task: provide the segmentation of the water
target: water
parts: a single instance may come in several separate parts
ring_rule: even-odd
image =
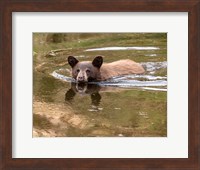
[[[112,50],[110,51],[123,50],[156,50],[160,48],[157,47],[102,47],[104,48],[100,48],[88,49],[84,51],[105,51]]]
[[[112,137],[132,137],[167,136],[167,63],[166,34],[138,34],[65,34],[62,42],[58,43],[48,42],[39,44],[40,41],[45,41],[45,38],[51,36],[51,34],[34,34],[34,52],[36,53],[34,57],[34,84],[33,113],[33,136],[38,137],[42,136],[49,137],[59,136],[60,137],[79,137],[83,136],[90,137],[99,137],[103,136]],[[120,59],[131,59],[142,64],[145,69],[145,74],[141,75],[127,75],[115,77],[103,82],[93,82],[83,85],[77,84],[70,74],[70,68],[66,60],[67,56],[72,54],[77,57],[80,61],[91,60],[97,55],[103,55],[105,62],[109,62],[116,61]]]

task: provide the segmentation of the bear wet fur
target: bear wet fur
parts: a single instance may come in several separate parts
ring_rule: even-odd
[[[104,57],[100,56],[95,57],[93,61],[78,61],[75,57],[71,56],[68,57],[68,62],[69,64],[72,68],[72,77],[78,82],[82,82],[99,81],[103,81],[116,76],[134,74],[141,74],[145,72],[144,68],[138,63],[135,62],[129,59],[114,61],[116,62],[107,63],[103,63],[103,58]]]

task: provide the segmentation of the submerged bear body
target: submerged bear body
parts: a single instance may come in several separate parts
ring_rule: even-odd
[[[99,56],[95,57],[93,61],[83,61],[79,62],[75,57],[71,56],[68,57],[68,62],[72,68],[72,77],[78,82],[100,81],[103,81],[116,76],[132,74],[140,74],[144,73],[145,70],[144,69],[140,64],[128,59],[123,60],[119,60],[111,63],[103,63],[103,59],[102,56]]]

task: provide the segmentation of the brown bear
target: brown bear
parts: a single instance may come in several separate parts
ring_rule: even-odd
[[[68,62],[69,64],[72,68],[72,76],[76,81],[80,83],[84,83],[94,81],[102,81],[106,80],[115,76],[125,75],[132,74],[139,74],[144,73],[145,70],[144,69],[140,64],[128,59],[122,60],[117,61],[109,63],[103,63],[103,57],[101,56],[96,56],[93,61],[83,61],[79,62],[75,57],[71,56],[68,57]]]

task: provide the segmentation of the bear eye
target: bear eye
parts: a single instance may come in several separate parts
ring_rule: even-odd
[[[75,70],[78,72],[80,72],[80,69]]]
[[[87,74],[88,73],[92,72],[90,70],[86,70]]]

